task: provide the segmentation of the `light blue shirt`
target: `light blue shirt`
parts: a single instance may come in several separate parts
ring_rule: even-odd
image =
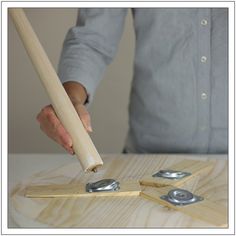
[[[205,8],[149,8],[145,9],[137,8],[132,11],[136,39],[133,82],[130,96],[129,115],[129,129],[125,147],[128,152],[153,153],[226,153],[228,149],[228,68],[228,50],[227,46],[228,40],[228,10],[224,8],[209,9]],[[93,9],[80,9],[77,25],[69,30],[65,40],[59,65],[59,76],[62,82],[71,81],[76,81],[84,85],[88,93],[90,102],[107,66],[114,57],[123,31],[125,19],[128,9],[118,9],[104,8]]]

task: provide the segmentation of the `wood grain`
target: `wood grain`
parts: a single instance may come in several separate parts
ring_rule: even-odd
[[[112,192],[107,191],[101,192],[94,192],[90,193],[86,192],[85,188],[85,184],[76,183],[68,184],[62,184],[44,185],[40,185],[26,187],[25,194],[26,197],[37,198],[47,198],[62,197],[66,198],[77,197],[105,197],[118,196],[122,197],[129,196],[139,196],[141,191],[138,181],[130,181],[122,182],[118,180],[120,184],[120,189],[116,191],[110,191]]]
[[[123,197],[58,198],[28,198],[24,196],[25,190],[27,186],[32,185],[65,184],[78,182],[83,184],[105,178],[113,178],[121,181],[134,180],[138,180],[147,175],[154,172],[159,169],[164,169],[176,164],[186,159],[206,161],[209,160],[214,163],[213,168],[203,177],[199,176],[188,182],[184,183],[183,187],[199,195],[202,195],[210,201],[214,203],[223,205],[227,209],[228,196],[227,193],[227,156],[223,155],[155,155],[119,155],[103,155],[104,164],[99,172],[84,174],[80,169],[79,163],[72,163],[53,170],[44,170],[34,175],[19,183],[11,194],[10,201],[10,207],[14,221],[21,226],[26,227],[32,227],[42,225],[41,227],[97,227],[110,228],[129,227],[138,228],[143,227],[148,228],[159,227],[166,228],[164,227],[211,228],[215,228],[215,225],[203,220],[197,219],[179,211],[173,210],[139,196]],[[153,187],[145,186],[141,186],[141,190],[144,191]]]
[[[34,31],[24,13],[22,9],[18,8],[9,8],[9,12],[12,19],[21,39],[26,50],[43,85],[44,86],[51,101],[54,109],[56,113],[63,125],[70,135],[72,139],[73,144],[73,148],[82,166],[84,171],[90,171],[102,165],[103,164],[102,160],[95,147],[89,135],[85,130],[81,121],[76,111],[62,85],[54,69],[45,52]]]
[[[179,187],[183,185],[184,183],[189,181],[193,178],[195,178],[200,175],[203,176],[207,173],[213,168],[214,164],[213,162],[207,161],[186,160],[184,160],[167,168],[171,170],[182,171],[191,173],[192,174],[181,179],[167,179],[159,177],[151,177],[154,173],[144,176],[140,181],[141,184],[144,185],[158,187],[172,186]],[[160,170],[156,170],[155,173],[159,171]]]
[[[169,191],[173,189],[172,185],[167,187],[157,188],[152,188],[150,187],[145,190],[141,192],[141,196],[149,200],[151,200],[157,203],[167,207],[175,210],[180,211],[194,218],[202,220],[214,225],[222,227],[227,227],[227,221],[228,223],[227,214],[227,208],[222,204],[215,203],[209,200],[203,196],[204,200],[196,203],[194,204],[182,206],[176,206],[160,198],[163,195],[167,195]]]

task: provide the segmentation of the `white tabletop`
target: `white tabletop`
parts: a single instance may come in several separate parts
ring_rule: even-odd
[[[9,154],[8,159],[8,173],[9,171],[8,180],[8,192],[10,193],[14,186],[22,180],[25,179],[33,174],[42,170],[49,169],[51,169],[73,162],[75,157],[73,155],[73,157],[67,154]],[[9,213],[8,226],[9,227],[17,227],[13,220],[10,216],[10,214]]]

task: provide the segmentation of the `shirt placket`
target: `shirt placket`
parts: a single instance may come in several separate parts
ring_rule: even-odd
[[[198,56],[198,69],[197,90],[198,112],[197,140],[199,148],[202,152],[208,152],[210,126],[209,122],[210,114],[210,98],[211,94],[210,93],[210,67],[211,63],[210,52],[210,44],[211,36],[210,38],[211,20],[210,9],[200,9],[198,16]]]

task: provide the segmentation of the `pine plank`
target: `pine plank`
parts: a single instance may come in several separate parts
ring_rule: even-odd
[[[203,176],[207,174],[213,168],[214,164],[212,161],[206,161],[188,160],[184,160],[182,161],[177,163],[166,168],[171,170],[182,171],[191,173],[192,174],[181,179],[167,179],[160,177],[153,177],[151,176],[155,173],[159,171],[160,170],[156,170],[154,173],[147,175],[146,175],[140,180],[140,184],[148,186],[160,187],[171,186],[179,187],[181,186],[192,179],[195,178],[200,175]]]
[[[199,220],[205,221],[216,226],[225,227],[227,227],[227,208],[223,205],[215,203],[211,201],[210,201],[206,198],[202,201],[190,205],[180,206],[176,206],[160,198],[162,195],[166,195],[169,191],[173,189],[174,188],[171,186],[159,188],[154,188],[150,187],[140,193],[143,198],[150,200],[174,210],[180,211],[196,219],[201,219]]]
[[[85,187],[85,185],[80,183],[65,184],[41,185],[31,186],[27,187],[25,191],[25,195],[26,197],[35,198],[56,198],[61,197],[65,198],[78,197],[103,197],[108,196],[106,197],[117,196],[123,197],[128,196],[139,196],[141,190],[138,181],[134,181],[122,182],[118,181],[120,182],[120,189],[116,191],[92,192],[93,193],[86,192]]]

